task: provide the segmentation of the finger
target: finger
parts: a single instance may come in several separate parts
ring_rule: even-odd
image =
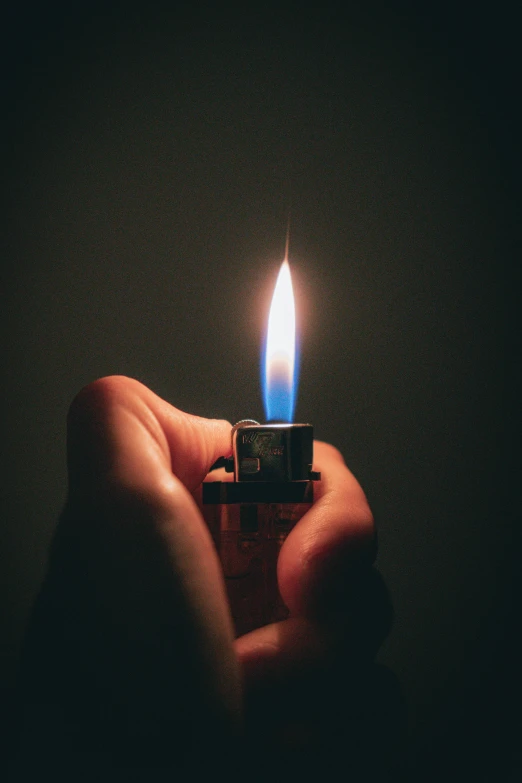
[[[384,581],[376,568],[367,568],[359,572],[350,589],[341,597],[344,611],[321,621],[304,617],[295,617],[257,629],[236,639],[235,647],[241,667],[245,687],[249,690],[256,687],[263,687],[334,663],[336,659],[346,666],[348,661],[372,659],[391,629],[393,613],[390,597]]]
[[[309,750],[316,749],[320,768],[324,768],[324,759],[337,749],[340,761],[346,753],[359,753],[362,761],[369,762],[360,751],[363,742],[366,750],[367,734],[383,722],[375,720],[382,710],[397,712],[399,692],[394,681],[392,685],[393,693],[381,691],[384,683],[370,657],[360,657],[350,642],[355,638],[341,638],[339,630],[301,618],[292,619],[256,630],[236,640],[236,650],[242,666],[245,696],[245,720],[247,731],[277,759],[290,753],[293,771],[296,762],[303,758],[307,767],[313,758]],[[391,730],[387,725],[385,735]]]
[[[230,423],[220,420],[207,419],[184,413],[167,403],[138,381],[121,376],[111,376],[98,380],[84,388],[77,396],[71,406],[68,419],[68,463],[70,484],[81,486],[107,476],[108,468],[115,470],[115,462],[123,471],[119,478],[128,477],[142,486],[146,485],[147,477],[143,469],[143,459],[152,460],[156,466],[167,467],[191,491],[202,482],[217,457],[229,454],[231,449]],[[120,448],[125,419],[135,433],[138,426],[142,431],[142,439],[149,444],[145,455],[136,448],[129,453]],[[119,449],[119,459],[114,457]]]
[[[81,501],[93,503],[96,511],[104,513],[112,519],[137,516],[146,519],[169,553],[171,570],[187,582],[187,592],[197,589],[200,605],[206,607],[212,616],[217,616],[207,604],[214,599],[219,604],[225,605],[221,573],[209,533],[191,497],[178,478],[190,485],[215,461],[215,453],[222,451],[230,439],[227,422],[205,420],[185,414],[169,405],[140,383],[131,379],[116,376],[101,379],[85,388],[74,401],[68,417],[68,448],[71,494],[69,505],[79,502],[74,493],[81,489]],[[96,530],[96,535],[109,536],[109,530]],[[206,591],[209,597],[206,603],[202,597]],[[225,614],[222,605],[217,617]]]
[[[291,613],[298,615],[311,615],[323,612],[331,607],[332,596],[340,587],[353,568],[362,563],[367,565],[372,562],[375,552],[375,533],[373,519],[367,500],[358,482],[346,466],[341,455],[333,446],[320,442],[315,442],[314,468],[321,472],[322,479],[314,485],[315,502],[290,533],[281,550],[278,563],[278,576],[280,592]]]
[[[332,647],[333,632],[304,617],[295,617],[257,629],[236,639],[234,644],[240,665],[245,687],[250,690],[281,681],[288,675],[302,674],[325,661]]]
[[[196,418],[174,409],[136,381],[118,376],[97,381],[79,394],[70,410],[68,425],[69,496],[64,521],[66,546],[59,549],[59,558],[68,558],[67,546],[80,549],[89,584],[104,615],[112,620],[108,646],[119,663],[117,671],[108,664],[112,676],[105,679],[106,689],[128,706],[127,714],[140,713],[140,722],[172,727],[177,715],[183,726],[182,737],[202,735],[217,721],[230,726],[239,713],[239,678],[232,644],[233,634],[220,566],[208,531],[189,491],[230,443],[230,424]]]

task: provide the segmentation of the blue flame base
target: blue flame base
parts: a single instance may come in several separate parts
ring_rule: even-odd
[[[269,385],[266,372],[266,339],[261,352],[261,380],[263,400],[266,422],[277,421],[288,423],[292,423],[294,418],[299,372],[299,356],[300,352],[296,345],[296,352],[294,370],[294,376],[290,385],[287,377],[272,375]]]
[[[268,393],[265,394],[264,404],[266,421],[279,421],[291,423],[293,421],[295,404],[294,398],[289,388],[288,379],[272,379]]]

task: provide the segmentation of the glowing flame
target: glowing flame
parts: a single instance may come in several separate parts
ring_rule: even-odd
[[[275,420],[289,422],[293,420],[297,384],[296,335],[295,305],[289,264],[285,257],[278,276],[270,308],[263,366],[263,390],[265,412],[267,421]]]

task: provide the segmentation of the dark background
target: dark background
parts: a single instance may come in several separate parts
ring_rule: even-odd
[[[317,437],[337,444],[367,492],[380,526],[379,567],[392,594],[397,620],[379,658],[399,676],[409,706],[412,737],[405,757],[412,768],[451,780],[473,770],[476,779],[500,779],[520,763],[518,709],[518,532],[513,501],[516,394],[507,391],[512,353],[506,343],[515,295],[519,204],[519,62],[513,14],[503,7],[394,5],[226,6],[90,3],[82,10],[58,3],[28,4],[3,20],[3,54],[2,375],[1,677],[6,690],[12,686],[23,625],[43,574],[47,549],[65,492],[65,416],[72,397],[86,383],[104,374],[121,373],[138,378],[178,407],[205,416],[262,418],[258,354],[269,300],[283,252],[288,205],[292,203],[291,251],[302,346],[297,420],[314,422]]]

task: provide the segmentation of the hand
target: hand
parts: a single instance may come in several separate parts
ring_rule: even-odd
[[[334,447],[316,442],[314,468],[322,472],[314,505],[290,533],[279,555],[278,576],[281,594],[290,610],[290,618],[234,640],[219,561],[197,503],[202,482],[217,457],[230,453],[230,423],[203,419],[178,411],[135,380],[113,376],[96,382],[83,389],[71,406],[68,423],[68,495],[51,554],[48,574],[31,622],[22,663],[21,685],[25,704],[58,722],[61,734],[59,758],[67,748],[74,759],[111,759],[115,766],[133,768],[169,767],[193,770],[211,758],[213,767],[239,761],[239,748],[256,757],[255,767],[294,754],[304,759],[311,735],[320,749],[331,745],[342,723],[336,710],[354,706],[354,682],[366,683],[369,665],[390,625],[390,609],[382,583],[370,566],[375,552],[373,519],[363,492]],[[46,739],[44,752],[53,756]]]

